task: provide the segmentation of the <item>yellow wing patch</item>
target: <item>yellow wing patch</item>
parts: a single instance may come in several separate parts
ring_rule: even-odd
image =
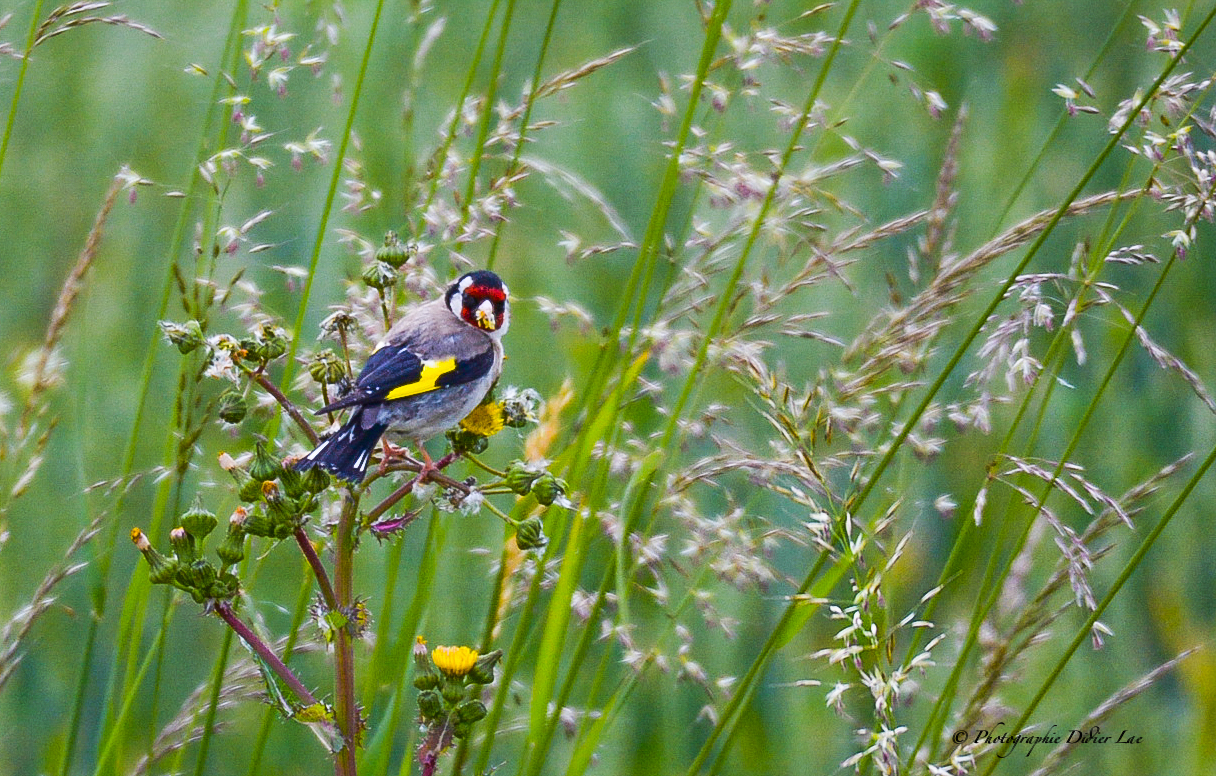
[[[438,379],[444,375],[456,370],[456,361],[453,356],[442,360],[422,360],[422,369],[419,377],[416,381],[394,388],[385,395],[385,400],[399,399],[428,392],[436,389]]]

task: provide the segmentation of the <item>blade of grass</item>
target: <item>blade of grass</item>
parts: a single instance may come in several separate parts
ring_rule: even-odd
[[[501,0],[493,0],[487,14],[477,45],[471,58],[462,88],[454,107],[452,120],[444,136],[443,142],[433,157],[436,168],[430,171],[431,181],[421,210],[422,214],[428,211],[436,196],[441,176],[440,171],[457,134],[463,105],[472,89],[477,70],[482,60],[497,11]]]
[[[1109,386],[1115,372],[1130,349],[1137,330],[1157,296],[1178,256],[1176,249],[1160,272],[1152,290],[1140,310],[1087,407],[1070,440],[1025,522],[1021,533],[1013,542],[1003,567],[997,572],[998,554],[990,556],[979,590],[989,592],[976,597],[967,636],[960,654],[947,680],[945,691],[939,694],[926,724],[906,762],[910,764],[927,741],[939,741],[966,659],[977,642],[980,626],[999,597],[1000,590],[1025,542],[1035,521],[1045,505],[1054,484],[1077,447],[1099,401]],[[1039,427],[1045,419],[1049,398],[1056,382],[1054,373],[1044,382],[1042,372],[1037,376],[999,450],[1006,450],[1036,388],[1042,381],[1047,385],[1031,437],[1025,446],[1028,453],[1033,450]],[[1063,359],[1053,359],[1052,353],[1064,351],[1065,328],[1061,327],[1050,345],[1046,361],[1055,363],[1057,371]],[[1106,251],[1096,249],[1092,254],[1087,283],[1096,281],[1097,273],[1103,266]],[[1002,537],[1015,521],[1010,513],[1000,522]],[[959,534],[969,533],[973,524],[970,520]],[[935,756],[938,744],[934,743],[929,760]],[[998,540],[997,547],[1009,546],[1009,542]],[[1121,227],[1110,235],[1112,245]],[[1125,226],[1131,215],[1130,211],[1122,221]],[[1148,180],[1158,172],[1155,164]],[[926,618],[932,614],[932,604],[926,611]],[[1078,294],[1083,294],[1087,287],[1082,287]],[[1134,202],[1142,201],[1138,194]]]
[[[111,756],[116,754],[121,736],[127,732],[127,721],[135,702],[136,693],[129,693],[124,696],[124,701],[118,712],[115,722],[107,727],[101,741],[94,776],[99,776],[106,772],[105,767]],[[132,686],[139,686],[156,656],[161,651],[168,624],[176,607],[170,606],[165,609],[160,628],[157,631],[152,644],[146,651],[131,682]],[[118,773],[117,761],[111,772]]]
[[[477,137],[471,156],[465,195],[461,203],[460,218],[457,228],[458,233],[467,223],[470,207],[477,190],[478,175],[484,155],[499,84],[506,44],[514,14],[516,0],[508,0],[500,30],[490,71],[484,104],[478,127]],[[454,248],[455,253],[460,253],[464,245],[463,241],[458,238]]]
[[[312,597],[312,577],[306,569],[302,569],[301,584],[283,652],[285,659],[294,654],[300,631],[308,611],[308,607]],[[269,740],[271,725],[277,718],[279,711],[273,706],[269,704],[262,714],[262,719],[254,745],[251,750],[250,763],[247,772],[248,776],[255,776],[261,772],[260,764]]]
[[[279,385],[290,386],[297,366],[297,353],[307,312],[318,265],[336,195],[340,185],[343,169],[343,164],[350,141],[354,122],[358,109],[384,7],[384,0],[377,0],[351,99],[350,106],[334,160],[332,173],[309,261],[308,270],[286,356],[284,369]],[[276,405],[275,411],[267,426],[266,437],[272,439],[277,437],[282,415],[281,409]]]
[[[212,686],[211,695],[208,702],[194,770],[194,776],[204,776],[211,741],[214,735],[216,714],[218,710],[219,701],[224,682],[224,672],[226,668],[232,640],[233,630],[225,629],[220,648],[220,652],[213,667]],[[284,655],[290,655],[290,651],[286,651]]]
[[[859,510],[877,485],[883,474],[903,445],[910,433],[979,334],[988,319],[1003,300],[1017,278],[1037,255],[1056,226],[1118,145],[1139,114],[1205,30],[1216,13],[1214,8],[1167,64],[1120,127],[1112,133],[1106,144],[1069,193],[1052,218],[1027,250],[1025,255],[1011,271],[983,312],[976,316],[976,321],[945,365],[939,369],[938,375],[879,461],[865,485],[850,505],[852,509]]]
[[[706,79],[721,37],[722,27],[730,10],[731,0],[722,0],[714,6],[714,11],[706,26],[705,35],[696,71],[689,89],[689,99],[674,139],[653,208],[634,263],[621,291],[621,301],[598,354],[574,416],[590,415],[602,395],[621,356],[620,334],[636,303],[635,321],[639,320],[649,294],[649,288],[671,208],[680,180],[680,158],[687,145]],[[632,354],[638,332],[635,324],[623,353]]]
[[[220,109],[219,96],[227,86],[227,81],[217,72],[203,125],[195,153],[191,176],[170,243],[168,255],[173,258],[180,254],[187,233],[193,197],[201,180],[198,166],[207,155],[208,139],[222,111],[224,118],[218,120],[221,145],[228,129],[230,108]],[[156,357],[159,351],[160,332],[152,325],[140,379],[135,414],[123,453],[120,476],[125,479],[133,470],[144,416],[147,411]],[[111,561],[116,551],[120,521],[115,520],[95,562],[96,574],[93,589],[93,612],[84,663],[91,664],[96,643],[93,633],[103,620],[107,604]],[[247,0],[239,0],[235,4],[221,55],[222,69],[238,61],[240,32],[244,22]],[[119,628],[118,643],[131,645],[139,643],[133,636],[134,623],[131,607],[148,592],[148,585],[137,583],[127,586]],[[82,719],[74,714],[73,723],[65,740],[62,776],[70,772]],[[174,286],[174,259],[165,269],[156,321],[165,316]],[[110,675],[102,719],[109,719],[121,652],[117,652]],[[120,514],[126,495],[125,489],[117,495],[114,511]],[[84,697],[88,675],[82,672],[77,697]],[[166,456],[171,446],[167,443]]]
[[[552,40],[552,35],[562,0],[553,0],[531,80],[531,86],[520,122],[519,136],[510,162],[507,168],[507,176],[518,169],[520,157],[525,146],[532,112],[537,96],[537,91],[542,83],[543,65]],[[486,269],[493,269],[501,237],[509,221],[503,220],[494,231],[486,262]],[[485,144],[483,140],[479,148]]]
[[[398,667],[390,692],[390,709],[371,736],[369,746],[364,750],[360,763],[361,771],[372,776],[384,776],[388,773],[395,740],[394,733],[403,729],[402,717],[412,708],[409,679],[412,675],[412,662],[409,652],[430,609],[432,589],[446,545],[447,529],[442,520],[427,520],[427,534],[417,570],[417,581],[412,599],[403,619],[396,631],[392,643],[392,659],[385,664]],[[404,766],[407,770],[410,757],[407,753]]]
[[[1064,451],[1053,469],[1050,480],[1042,486],[1042,491],[1032,507],[1019,536],[1007,554],[1007,560],[999,572],[991,576],[987,574],[979,589],[985,592],[977,597],[967,636],[950,678],[957,685],[957,676],[978,639],[980,628],[988,613],[998,600],[1003,583],[1052,491],[1052,487],[1079,444],[1101,398],[1105,393],[1135,338],[1135,332],[1158,294],[1176,259],[1176,252],[1162,269],[1154,286],[1085,409]],[[936,725],[929,725],[921,739],[935,740],[948,716],[949,705],[954,693],[943,693],[936,701],[931,719],[936,720]],[[989,571],[995,569],[995,554],[989,565]],[[908,761],[916,756],[915,748]]]
[[[1068,112],[1062,110],[1059,115],[1048,136],[1040,146],[1039,150],[1021,178],[1010,193],[1004,205],[999,211],[992,225],[992,233],[996,232],[1007,217],[1045,158],[1046,152],[1053,144],[1069,117]],[[1137,0],[1128,2],[1119,18],[1112,26],[1098,53],[1081,79],[1088,82],[1101,62],[1106,58],[1124,25],[1133,18],[1133,10],[1137,4]]]
[[[0,174],[2,174],[7,152],[15,122],[18,105],[20,100],[31,55],[35,42],[41,15],[43,0],[35,0],[31,15],[30,26],[24,51],[18,71],[2,138],[0,138]]]
[[[553,588],[548,609],[544,621],[544,629],[536,661],[536,673],[534,677],[529,719],[528,749],[532,748],[539,741],[545,723],[548,705],[555,683],[570,613],[570,603],[585,557],[586,546],[583,535],[589,521],[594,520],[594,510],[577,510],[571,522],[571,531],[566,543],[566,550],[557,581]],[[636,359],[616,387],[613,395],[603,408],[598,421],[589,426],[587,440],[598,439],[607,436],[606,424],[614,418],[624,390],[633,383],[647,359],[645,355]]]

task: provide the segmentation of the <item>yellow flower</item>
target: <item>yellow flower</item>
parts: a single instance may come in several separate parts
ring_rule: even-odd
[[[460,422],[460,427],[464,430],[481,437],[490,437],[502,430],[504,426],[504,413],[501,405],[495,401],[487,404],[482,404],[472,410],[469,415]]]
[[[446,675],[450,677],[460,677],[468,673],[474,666],[479,656],[477,651],[465,646],[452,647],[448,646],[436,646],[431,653],[431,658],[437,668]]]

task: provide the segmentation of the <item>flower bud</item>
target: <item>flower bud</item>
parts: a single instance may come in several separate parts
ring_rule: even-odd
[[[176,527],[170,531],[169,538],[176,557],[179,562],[186,563],[193,561],[196,557],[195,539],[183,527]]]
[[[543,523],[540,517],[534,516],[518,523],[516,527],[515,541],[519,550],[528,550],[542,548],[548,543],[543,530]]]
[[[286,495],[290,498],[296,499],[303,495],[306,491],[303,485],[303,478],[302,474],[289,466],[282,467],[278,479]]]
[[[462,428],[449,430],[446,435],[456,453],[464,453],[480,454],[488,448],[489,443],[487,438],[476,434]]]
[[[253,509],[249,511],[243,523],[242,528],[247,535],[268,538],[273,537],[275,532],[275,524],[260,505],[256,505]]]
[[[166,584],[172,581],[178,570],[178,563],[166,557],[152,547],[146,535],[138,528],[133,528],[131,534],[132,541],[143,555],[150,567],[149,579],[154,584]]]
[[[242,360],[248,363],[252,366],[261,366],[262,360],[259,355],[260,342],[252,337],[246,337],[240,339],[237,343],[237,347],[234,353],[234,358]]]
[[[412,651],[412,656],[415,663],[416,671],[415,686],[421,690],[432,689],[438,685],[440,677],[427,649],[425,640],[422,636],[418,636]]]
[[[200,325],[197,320],[190,320],[182,324],[169,321],[160,321],[159,325],[166,338],[177,347],[180,353],[184,355],[191,352],[205,342]]]
[[[393,268],[399,268],[409,259],[413,252],[410,247],[405,245],[400,239],[396,232],[390,230],[386,233],[383,246],[376,251],[375,258]]]
[[[219,465],[232,476],[238,488],[239,497],[243,502],[250,503],[257,501],[261,497],[260,483],[252,478],[247,471],[239,467],[234,458],[225,452],[219,456]]]
[[[487,713],[486,708],[482,702],[474,699],[475,700],[467,700],[457,705],[453,712],[453,719],[458,723],[460,722],[473,723],[485,717]]]
[[[542,472],[532,470],[524,461],[516,460],[509,465],[506,473],[505,482],[514,493],[521,495],[525,495],[531,491],[534,482],[541,476]]]
[[[440,687],[440,693],[445,701],[449,704],[456,704],[463,700],[465,696],[465,688],[462,680],[458,678],[446,678],[442,683]]]
[[[443,712],[443,702],[439,693],[433,689],[428,689],[419,693],[418,698],[418,704],[419,710],[423,718],[429,720],[437,717]]]
[[[270,323],[263,323],[256,333],[256,346],[254,351],[259,359],[263,361],[270,361],[284,354],[288,347],[287,334],[282,328]]]
[[[495,665],[500,661],[503,655],[502,650],[497,649],[483,655],[479,656],[474,666],[468,674],[469,681],[478,684],[490,684],[493,680],[493,673]]]
[[[249,473],[252,478],[260,482],[265,482],[276,479],[282,473],[282,467],[278,459],[265,450],[265,446],[259,442],[256,447],[254,459],[250,467]]]
[[[302,483],[305,490],[314,494],[318,494],[326,489],[330,484],[330,477],[328,473],[319,467],[315,466],[305,471],[302,476]]]
[[[180,525],[191,536],[200,541],[204,539],[214,530],[218,523],[214,514],[203,507],[200,496],[196,496],[190,509],[181,516]]]
[[[250,503],[258,501],[262,495],[262,483],[251,478],[246,474],[246,481],[239,489],[238,493],[239,497],[243,502]]]
[[[215,567],[205,560],[197,559],[181,566],[177,574],[177,580],[184,588],[200,594],[205,598],[208,594],[211,587],[217,579],[217,573]]]
[[[235,597],[240,591],[239,579],[234,575],[227,571],[223,571],[206,587],[207,597],[214,600],[229,600]]]
[[[247,402],[242,390],[235,388],[230,388],[219,397],[218,406],[218,416],[225,422],[231,424],[238,424],[244,419],[247,413]]]
[[[398,274],[396,269],[386,262],[380,261],[374,261],[362,272],[362,279],[366,285],[381,291],[395,284]]]
[[[240,562],[245,556],[245,540],[246,532],[244,526],[247,516],[247,512],[244,507],[238,507],[229,522],[229,527],[225,539],[216,547],[216,552],[222,563],[226,566],[230,566]]]
[[[567,486],[566,482],[546,471],[533,484],[532,490],[539,503],[546,506],[551,505],[555,500],[566,492]]]
[[[200,572],[194,567],[197,563],[199,569],[206,566],[205,561],[196,560],[179,563],[176,578],[177,582],[182,586],[187,588],[196,586],[201,580],[199,576]]]
[[[332,350],[327,349],[314,354],[309,361],[307,367],[309,373],[316,382],[331,385],[336,384],[345,377],[346,373],[344,363]]]

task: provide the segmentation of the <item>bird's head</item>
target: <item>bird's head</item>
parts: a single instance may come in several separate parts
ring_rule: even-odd
[[[445,300],[448,309],[463,321],[496,337],[500,337],[508,329],[510,316],[507,287],[495,273],[487,270],[478,270],[461,275],[446,291]]]

